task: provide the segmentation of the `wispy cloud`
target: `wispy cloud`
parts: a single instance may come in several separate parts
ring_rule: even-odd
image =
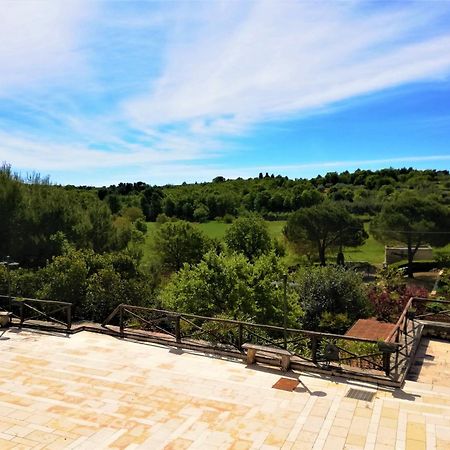
[[[216,18],[221,16],[214,4],[209,11],[210,15],[194,34],[187,28],[181,28],[173,38],[174,43],[168,52],[164,69],[147,93],[125,102],[124,109],[139,127],[143,124],[156,126],[171,123],[203,123],[204,128],[216,133],[216,125],[220,124],[218,132],[224,132],[224,123],[228,123],[228,132],[241,131],[243,126],[266,120],[276,120],[333,104],[359,95],[376,92],[403,84],[440,77],[448,73],[450,66],[450,33],[423,36],[420,28],[427,22],[437,18],[421,4],[400,5],[399,9],[365,12],[361,12],[359,3],[257,2],[244,14],[236,14],[233,24]]]
[[[88,69],[83,53],[80,49],[82,35],[79,31],[85,21],[89,19],[95,7],[85,0],[61,2],[60,1],[10,1],[2,2],[0,18],[0,33],[1,38],[0,47],[0,96],[9,95],[25,89],[29,90],[38,88],[42,83],[65,84],[68,78],[82,77]]]
[[[325,111],[356,97],[422,81],[443,80],[450,72],[450,30],[440,24],[443,13],[449,14],[450,6],[444,3],[404,3],[260,1],[256,2],[197,2],[194,9],[191,3],[181,2],[160,3],[104,2],[43,0],[3,3],[0,18],[0,108],[0,158],[23,168],[63,172],[121,168],[160,180],[181,177],[192,171],[199,180],[220,171],[226,176],[250,176],[259,171],[292,173],[317,168],[346,168],[359,162],[348,160],[301,164],[302,154],[297,155],[300,163],[240,168],[240,160],[226,161],[226,155],[238,152],[237,139],[257,131],[263,125]],[[363,160],[360,165],[449,160],[437,155]]]

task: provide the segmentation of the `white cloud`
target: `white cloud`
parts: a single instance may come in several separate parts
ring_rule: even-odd
[[[156,143],[152,144],[136,144],[130,143],[113,136],[111,140],[105,139],[103,145],[106,149],[96,148],[84,142],[78,143],[56,142],[50,139],[37,138],[30,135],[16,136],[0,131],[0,160],[11,163],[16,167],[34,169],[42,172],[58,170],[77,171],[86,169],[125,168],[150,165],[159,166],[172,162],[191,161],[203,158],[204,154],[201,149],[190,140],[176,135],[154,136]],[[108,144],[115,146],[116,150],[112,151]],[[165,145],[160,146],[163,140]]]
[[[1,2],[0,27],[0,95],[11,94],[13,90],[33,87],[44,81],[50,80],[54,83],[59,80],[76,75],[80,77],[80,72],[86,69],[85,62],[79,48],[80,27],[93,11],[93,4],[84,0],[61,1],[57,0],[25,1],[5,1]]]
[[[231,22],[222,20],[213,6],[210,15],[194,34],[187,27],[174,34],[164,69],[149,91],[126,102],[123,108],[137,126],[156,126],[176,122],[192,124],[193,129],[215,133],[217,124],[221,125],[217,132],[228,134],[238,133],[249,124],[271,119],[278,119],[323,107],[358,95],[371,93],[408,83],[431,79],[447,74],[450,68],[450,33],[424,37],[422,27],[437,18],[439,11],[432,12],[421,4],[405,4],[402,9],[361,13],[359,2],[257,2],[249,12]],[[230,3],[233,9],[241,4]]]
[[[328,167],[332,169],[347,167],[356,162],[342,161],[314,164],[232,169],[214,163],[230,148],[224,138],[242,135],[261,122],[314,112],[356,96],[376,92],[408,83],[448,76],[450,68],[450,31],[432,30],[443,6],[420,3],[396,3],[385,8],[367,7],[368,3],[287,1],[249,2],[198,2],[193,10],[191,3],[178,2],[153,13],[146,3],[141,3],[142,10],[131,6],[124,15],[119,3],[98,3],[86,0],[3,1],[0,16],[0,96],[12,97],[25,122],[10,130],[8,123],[0,129],[0,158],[20,168],[36,169],[42,172],[132,168],[155,179],[209,179],[220,173],[228,177],[251,176],[260,171],[289,173],[294,176],[303,170]],[[164,31],[155,41],[152,54],[141,33],[146,29]],[[129,67],[123,63],[127,50],[157,63],[132,59]],[[130,89],[136,91],[145,84],[149,89],[129,99]],[[153,73],[143,79],[144,67]],[[397,163],[423,160],[403,158]],[[376,161],[388,165],[392,159]],[[202,160],[201,166],[187,163]],[[127,98],[117,107],[118,98]],[[159,66],[161,50],[163,65]]]

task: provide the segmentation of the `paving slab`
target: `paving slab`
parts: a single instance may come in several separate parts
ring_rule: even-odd
[[[133,342],[95,333],[84,332],[67,337],[30,331],[11,329],[0,338],[0,449],[16,448],[83,449],[300,449],[338,449],[419,448],[450,449],[450,392],[446,373],[448,361],[437,370],[433,365],[427,366],[417,381],[408,381],[404,389],[384,390],[339,379],[291,372],[286,373],[261,366],[247,366],[242,362],[151,344]],[[436,362],[442,358],[449,358],[450,343],[430,340],[418,349],[425,355],[432,355],[426,360]],[[350,388],[376,392],[373,401],[364,401],[344,397]],[[291,392],[272,388],[282,377],[297,380],[298,384]]]

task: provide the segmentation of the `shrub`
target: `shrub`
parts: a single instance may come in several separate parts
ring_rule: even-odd
[[[167,222],[160,225],[156,232],[153,244],[156,252],[160,258],[163,265],[168,271],[175,271],[181,269],[184,263],[194,264],[199,262],[204,254],[208,251],[210,244],[208,239],[203,232],[188,222],[184,221],[176,221],[174,222]]]
[[[353,271],[348,271],[341,267],[329,266],[327,267],[309,267],[301,269],[297,277],[297,290],[299,295],[300,303],[304,311],[303,324],[303,328],[315,330],[320,329],[320,323],[324,313],[329,313],[333,315],[342,314],[346,315],[350,323],[361,317],[368,317],[371,310],[365,287],[361,276]],[[339,316],[339,329],[341,326],[343,317]],[[326,322],[329,326],[331,316],[324,316],[328,318]]]
[[[403,285],[387,286],[373,286],[369,292],[369,299],[372,306],[375,317],[379,320],[395,323],[411,297],[417,297],[428,298],[428,291],[424,288],[404,283]]]
[[[271,250],[272,244],[270,236],[264,221],[257,216],[252,215],[247,217],[241,217],[235,220],[225,234],[225,241],[229,249],[238,253],[243,253],[249,260],[267,253]]]

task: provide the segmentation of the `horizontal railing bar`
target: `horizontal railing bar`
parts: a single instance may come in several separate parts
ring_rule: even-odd
[[[49,319],[54,322],[67,326],[69,324],[64,322],[63,322],[51,316],[50,314],[54,314],[56,312],[60,311],[61,309],[47,313],[46,313],[35,308],[25,302],[22,304],[38,314],[37,316],[34,316],[30,318],[24,318],[23,321],[32,320],[33,320],[38,317],[43,316]]]
[[[168,317],[179,317],[184,318],[199,319],[207,321],[222,323],[226,323],[238,325],[240,324],[248,327],[252,327],[275,331],[284,331],[283,327],[271,325],[259,324],[248,322],[240,321],[232,319],[216,318],[186,313],[182,313],[178,312],[132,305],[122,304],[121,306],[125,307],[130,310],[135,309],[133,310],[152,311],[167,314]],[[377,340],[362,338],[358,338],[350,336],[332,334],[300,329],[287,328],[285,332],[302,334],[306,336],[331,339],[339,339],[358,342],[371,343],[378,344]]]
[[[23,297],[17,297],[11,296],[11,301],[19,303],[23,301],[32,302],[34,302],[48,304],[55,304],[68,305],[72,305],[72,303],[68,302],[50,300],[46,300],[38,299]],[[9,296],[5,295],[0,295],[0,298],[7,299],[9,299]]]
[[[435,299],[429,298],[414,298],[413,302],[414,301],[417,301],[423,303],[437,303],[450,304],[450,300]]]

